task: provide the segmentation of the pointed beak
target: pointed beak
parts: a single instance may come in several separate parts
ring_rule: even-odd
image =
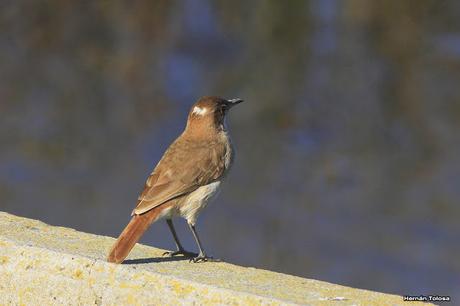
[[[236,98],[235,99],[231,99],[227,100],[229,108],[230,107],[232,107],[244,101],[242,100],[244,99]]]

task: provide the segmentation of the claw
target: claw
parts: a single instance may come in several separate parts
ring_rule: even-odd
[[[207,256],[204,254],[199,254],[198,256],[191,258],[190,258],[189,262],[197,263],[200,262],[207,262],[208,260],[212,260],[213,258],[209,256]]]

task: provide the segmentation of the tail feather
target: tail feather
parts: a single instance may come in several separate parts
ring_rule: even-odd
[[[157,217],[161,211],[161,209],[153,209],[141,215],[134,215],[131,220],[120,235],[108,255],[107,260],[108,262],[117,263],[121,263],[128,255],[131,250],[151,224]]]

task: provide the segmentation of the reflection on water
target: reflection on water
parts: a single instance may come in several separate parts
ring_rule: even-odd
[[[257,2],[189,0],[178,3],[141,1],[131,7],[107,2],[2,3],[0,17],[4,35],[0,35],[0,210],[115,237],[126,223],[145,179],[171,141],[182,131],[189,105],[202,94],[244,98],[248,102],[231,112],[229,123],[237,150],[236,163],[218,200],[203,213],[198,225],[208,252],[229,261],[353,286],[402,294],[448,294],[460,297],[459,235],[460,123],[460,3],[455,1],[298,1],[287,6],[280,1]],[[174,248],[166,224],[155,224],[142,241],[165,248]],[[179,233],[187,246],[194,247],[193,239],[183,223],[179,223]]]

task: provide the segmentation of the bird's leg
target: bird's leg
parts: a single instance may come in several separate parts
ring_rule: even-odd
[[[173,223],[171,219],[167,219],[166,221],[171,232],[174,238],[177,250],[172,252],[173,251],[168,251],[162,254],[164,256],[172,257],[178,255],[183,255],[186,257],[194,257],[198,255],[195,253],[186,251],[181,244],[176,233]]]
[[[188,223],[190,229],[198,246],[199,250],[199,255],[189,260],[195,262],[208,261],[208,259],[212,259],[212,257],[207,257],[203,249],[197,232],[194,224]]]

